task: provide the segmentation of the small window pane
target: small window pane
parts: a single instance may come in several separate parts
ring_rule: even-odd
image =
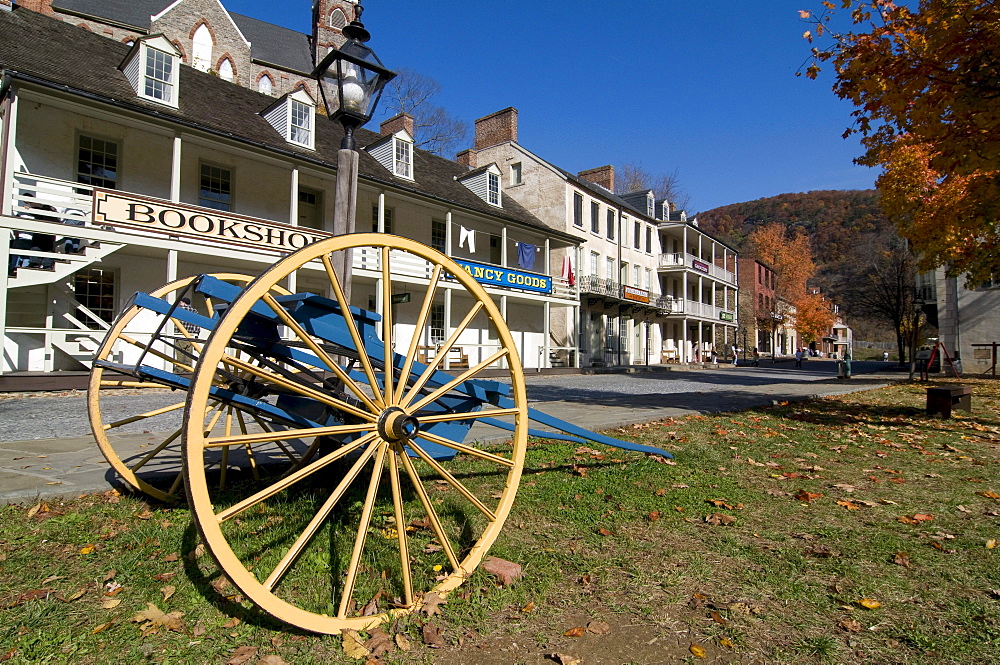
[[[488,202],[492,205],[500,206],[500,179],[498,175],[492,173],[488,173]]]
[[[592,201],[591,206],[591,231],[594,233],[599,233],[600,231],[599,224],[600,226],[599,212],[600,214],[600,205],[597,201]]]
[[[614,241],[615,237],[616,215],[614,210],[610,209],[607,212],[607,238]]]
[[[435,249],[441,252],[446,252],[446,224],[444,221],[436,220],[432,220],[431,246]]]
[[[113,142],[81,135],[79,139],[77,169],[77,182],[84,184],[111,189],[116,189],[118,164],[118,145]]]
[[[200,175],[199,205],[225,211],[231,211],[231,170],[206,164],[202,164]]]
[[[412,178],[412,157],[411,144],[406,141],[395,139],[395,174],[402,177]]]
[[[574,193],[573,206],[573,224],[578,227],[583,227],[583,219],[582,215],[583,205],[583,196],[579,193]]]
[[[168,54],[152,48],[146,48],[146,59],[144,93],[146,96],[166,102],[172,102],[172,82],[173,58]]]
[[[290,141],[296,143],[307,146],[311,145],[312,108],[301,102],[295,100],[291,100],[291,114]]]
[[[85,268],[74,274],[74,294],[77,301],[107,323],[112,323],[115,315],[115,285],[114,274],[112,270],[97,268]],[[79,313],[76,317],[92,329],[98,329],[98,324],[85,314]]]
[[[385,208],[384,213],[384,233],[393,234],[393,209],[389,208]],[[378,222],[378,205],[372,205],[372,232],[379,233]]]

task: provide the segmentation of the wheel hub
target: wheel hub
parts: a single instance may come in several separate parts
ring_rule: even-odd
[[[386,441],[394,441],[411,440],[417,435],[420,429],[419,421],[413,416],[408,414],[401,408],[393,406],[382,412],[377,423],[379,435]]]

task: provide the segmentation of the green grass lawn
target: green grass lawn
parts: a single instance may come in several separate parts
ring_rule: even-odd
[[[923,415],[924,385],[910,384],[810,402],[635,426],[615,435],[672,450],[676,463],[611,449],[532,440],[515,508],[490,554],[523,565],[524,578],[506,587],[482,570],[450,597],[440,617],[412,617],[385,628],[398,642],[374,662],[511,663],[561,662],[550,654],[571,654],[584,662],[740,662],[993,663],[1000,655],[1000,382],[965,380],[974,387],[973,412],[942,420]],[[0,662],[326,663],[351,662],[339,637],[317,636],[281,626],[242,599],[199,545],[188,511],[111,493],[65,502],[0,508]],[[426,622],[441,630],[439,649],[423,645]],[[458,476],[467,471],[460,458],[448,467]],[[500,651],[516,641],[517,657]]]

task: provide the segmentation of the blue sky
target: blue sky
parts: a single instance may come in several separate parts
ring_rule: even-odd
[[[443,87],[435,102],[467,123],[511,105],[519,110],[519,143],[549,161],[573,173],[605,164],[639,163],[652,174],[676,172],[693,212],[782,193],[827,189],[871,188],[878,172],[852,163],[861,150],[856,138],[842,139],[852,107],[833,96],[829,74],[814,82],[794,74],[809,53],[797,9],[818,9],[819,0],[767,0],[763,2],[675,0],[634,0],[626,2],[550,0],[483,2],[464,0],[366,0],[363,21],[373,36],[370,45],[390,69],[408,67],[438,81]],[[222,0],[227,9],[304,32],[310,32],[310,0]]]

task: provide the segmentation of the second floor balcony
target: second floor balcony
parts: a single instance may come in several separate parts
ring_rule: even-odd
[[[694,275],[701,275],[710,277],[733,286],[737,286],[737,277],[735,273],[713,264],[712,261],[703,259],[691,254],[681,252],[660,254],[658,258],[658,268],[660,272],[687,271]]]

